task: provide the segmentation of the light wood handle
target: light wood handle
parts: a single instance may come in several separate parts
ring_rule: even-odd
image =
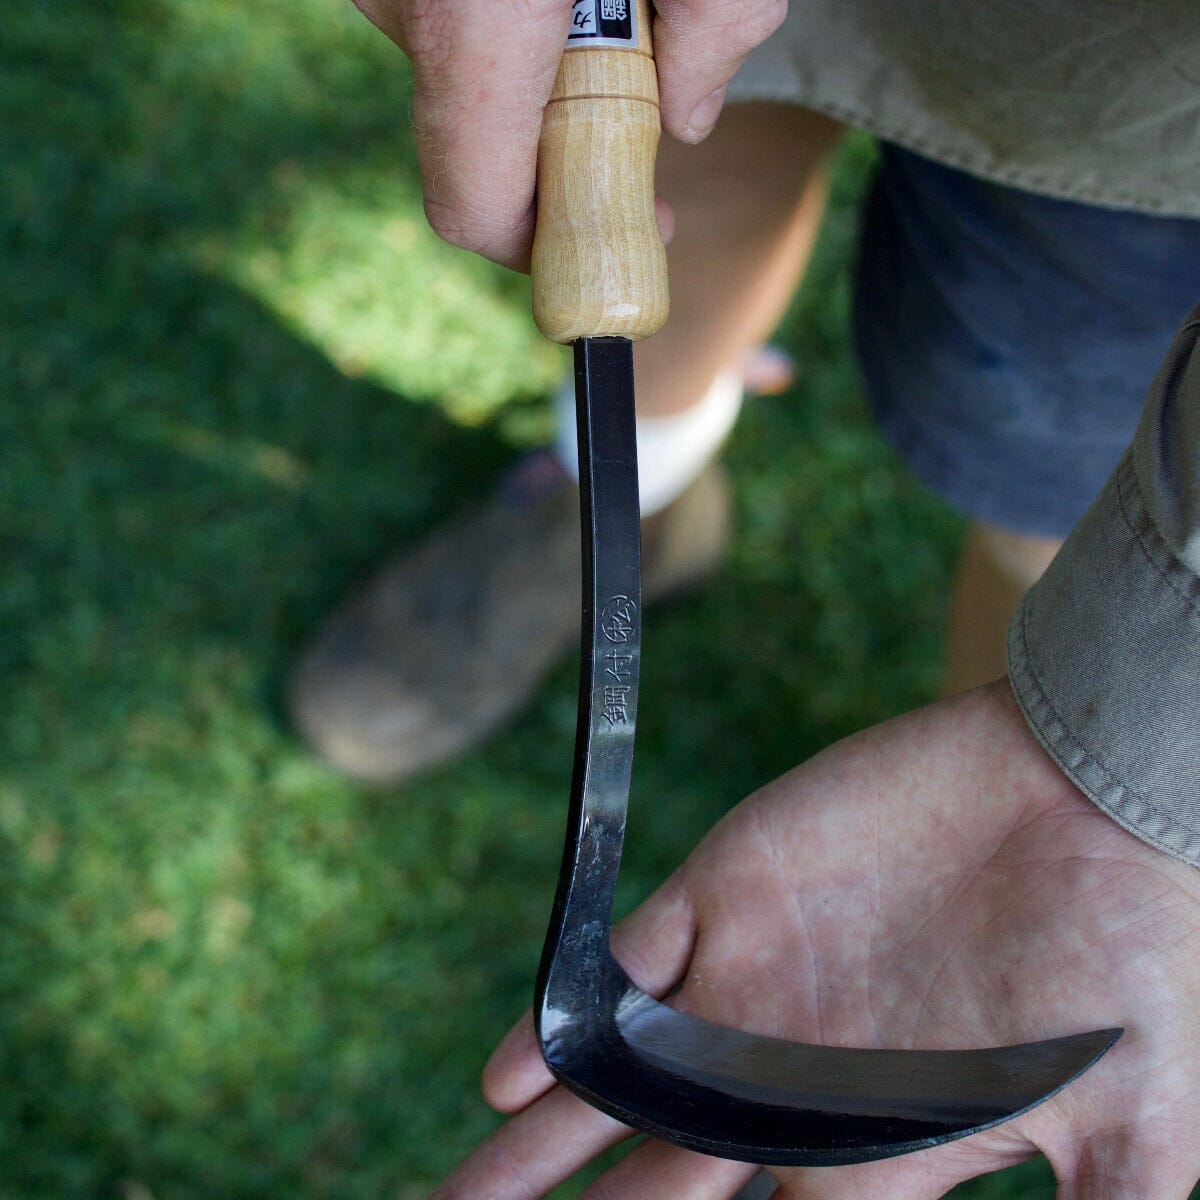
[[[538,208],[532,263],[534,317],[539,328],[550,340],[565,343],[584,336],[621,336],[640,341],[654,334],[666,320],[669,306],[666,258],[654,211],[654,164],[660,132],[657,78],[653,58],[648,0],[633,3],[638,30],[637,49],[573,48],[566,49],[542,125],[538,164]]]

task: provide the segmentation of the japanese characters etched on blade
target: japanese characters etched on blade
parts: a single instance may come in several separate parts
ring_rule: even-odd
[[[618,724],[628,724],[631,687],[629,681],[632,677],[632,656],[620,654],[614,652],[603,655],[606,664],[604,674],[612,678],[603,683],[603,704],[601,715],[610,728]]]
[[[567,42],[568,48],[602,47],[606,46],[633,50],[638,44],[635,0],[574,0],[571,26]]]
[[[634,657],[626,648],[634,641],[637,631],[637,604],[626,595],[617,595],[610,598],[602,608],[600,616],[600,628],[604,637],[615,649],[604,653],[598,708],[607,728],[619,725],[631,725],[636,677]]]

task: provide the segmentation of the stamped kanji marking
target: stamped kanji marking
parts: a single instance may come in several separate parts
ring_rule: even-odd
[[[602,716],[609,726],[629,724],[628,706],[631,687],[627,685],[604,685],[603,694],[604,703],[602,711]]]
[[[610,676],[619,683],[625,683],[632,675],[632,657],[614,652],[604,655],[605,666],[604,673]]]
[[[610,598],[602,609],[600,625],[602,633],[609,642],[615,644],[624,644],[629,642],[634,634],[637,606],[629,597],[621,595]]]

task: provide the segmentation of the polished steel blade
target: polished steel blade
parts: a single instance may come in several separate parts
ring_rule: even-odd
[[[1123,1032],[1111,1028],[1042,1042],[991,1049],[920,1051],[816,1046],[753,1035],[688,1017],[644,994],[632,984],[609,950],[611,912],[623,842],[633,755],[641,645],[640,543],[631,344],[623,338],[593,338],[575,344],[584,573],[582,663],[575,759],[564,858],[536,988],[535,1017],[544,1059],[559,1081],[601,1110],[638,1129],[701,1152],[766,1165],[837,1165],[878,1159],[936,1145],[1007,1120],[1050,1097],[1098,1059]]]

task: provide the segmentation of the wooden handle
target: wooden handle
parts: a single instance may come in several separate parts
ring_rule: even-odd
[[[545,115],[539,144],[537,220],[532,262],[534,318],[540,330],[551,340],[566,343],[585,336],[623,336],[637,341],[653,335],[666,320],[669,304],[665,253],[654,211],[654,164],[660,132],[657,78],[653,58],[648,0],[626,0],[636,25],[636,48],[592,47],[585,41],[568,43]],[[619,0],[575,4],[575,14],[598,20],[602,10],[621,11]]]

